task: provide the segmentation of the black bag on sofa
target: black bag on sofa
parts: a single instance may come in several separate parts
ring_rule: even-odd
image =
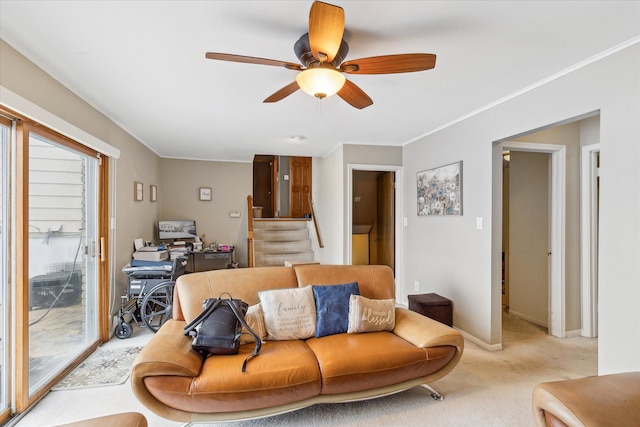
[[[238,299],[233,299],[229,293],[223,293],[217,298],[206,299],[203,303],[203,311],[191,322],[184,327],[184,335],[193,336],[192,345],[193,349],[206,357],[210,354],[226,355],[239,353],[240,339],[243,326],[254,337],[256,345],[253,353],[246,358],[242,367],[242,372],[246,372],[246,364],[251,357],[258,355],[262,343],[260,338],[249,326],[244,319],[249,305]],[[227,294],[230,298],[222,298]]]

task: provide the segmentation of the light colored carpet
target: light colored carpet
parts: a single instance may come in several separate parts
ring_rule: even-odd
[[[137,355],[142,349],[141,345],[136,347],[108,348],[100,347],[72,371],[55,386],[52,390],[64,390],[116,385],[125,383],[129,376],[129,372],[132,362]]]
[[[545,330],[524,321],[505,315],[503,329],[503,351],[489,352],[468,341],[459,365],[447,376],[431,385],[446,396],[444,401],[434,401],[427,390],[419,387],[387,397],[359,402],[317,405],[290,413],[268,418],[243,422],[218,424],[231,427],[293,426],[424,426],[446,427],[453,426],[502,426],[533,427],[534,423],[531,411],[531,392],[534,385],[544,381],[597,375],[597,340],[579,337],[559,339],[547,335]],[[56,391],[49,394],[16,425],[20,427],[43,427],[126,411],[137,411],[145,414],[151,427],[176,427],[182,424],[162,419],[149,411],[137,402],[128,382],[119,386],[77,390]],[[150,335],[136,329],[133,336],[137,340],[148,339]],[[200,424],[199,427],[209,427],[217,424]]]

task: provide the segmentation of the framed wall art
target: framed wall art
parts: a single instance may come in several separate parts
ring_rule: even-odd
[[[417,173],[417,215],[422,216],[445,215],[462,215],[462,161],[454,163],[421,172]]]
[[[142,201],[143,199],[143,183],[135,181],[134,182],[134,201]]]
[[[199,190],[199,200],[204,201],[211,201],[212,199],[212,191],[211,187],[200,187]]]
[[[157,200],[157,186],[153,185],[150,185],[150,201],[152,202],[156,202]]]

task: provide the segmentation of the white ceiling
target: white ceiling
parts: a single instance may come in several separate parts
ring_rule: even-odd
[[[341,144],[403,145],[616,48],[622,44],[637,43],[640,32],[640,1],[328,1],[344,8],[346,19],[345,39],[351,48],[346,60],[372,56],[416,52],[437,54],[436,69],[415,73],[387,75],[347,75],[374,100],[374,105],[359,111],[335,96],[318,101],[299,90],[276,104],[263,104],[263,99],[294,80],[296,72],[277,67],[206,60],[205,51],[239,54],[298,63],[292,45],[307,29],[310,1],[26,1],[0,0],[0,37],[162,157],[238,161],[251,161],[254,154],[324,156]],[[301,142],[291,139],[295,135],[305,137]]]

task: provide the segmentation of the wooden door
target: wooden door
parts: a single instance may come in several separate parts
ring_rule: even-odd
[[[395,176],[394,172],[386,172],[377,177],[377,264],[384,265],[388,265],[391,269],[395,271],[395,234],[394,230],[395,216]]]
[[[276,160],[274,155],[255,155],[253,163],[253,205],[257,207],[262,207],[262,217],[267,218],[274,218],[275,197],[274,174],[276,170]]]
[[[311,196],[312,180],[312,159],[309,157],[290,157],[290,210],[291,218],[301,218],[311,215],[311,210],[309,200]]]

